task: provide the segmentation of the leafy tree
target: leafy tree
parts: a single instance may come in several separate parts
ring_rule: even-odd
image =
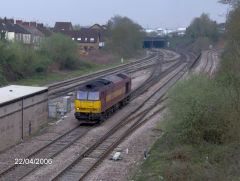
[[[115,16],[108,21],[108,38],[106,44],[105,49],[114,53],[120,56],[129,57],[135,56],[138,52],[142,50],[142,42],[145,35],[145,34],[142,27],[138,24],[134,22],[130,19],[126,17],[116,16]]]
[[[186,33],[186,34],[191,40],[193,42],[199,38],[200,37],[204,37],[208,38],[213,41],[217,41],[218,39],[217,23],[216,22],[211,20],[208,15],[203,13],[199,18],[195,18],[189,27],[187,28]]]
[[[229,13],[226,25],[227,42],[226,45],[225,50],[222,56],[220,69],[218,73],[217,79],[218,79],[220,83],[227,87],[231,87],[231,97],[235,96],[235,98],[233,102],[235,106],[234,107],[240,115],[240,83],[239,85],[240,79],[240,58],[239,60],[240,54],[240,33],[239,35],[240,29],[240,4],[237,6]]]
[[[77,53],[76,55],[77,49],[77,44],[76,42],[71,40],[72,39],[68,37],[61,34],[54,34],[48,38],[42,43],[40,52],[44,55],[48,57],[56,63],[59,64],[61,69],[75,69],[77,64]]]
[[[233,7],[237,6],[240,2],[240,0],[219,0],[220,3],[225,4],[229,4],[233,6]]]

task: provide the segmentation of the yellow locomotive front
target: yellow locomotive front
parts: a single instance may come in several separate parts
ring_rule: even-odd
[[[101,105],[100,96],[99,92],[78,91],[77,91],[77,93],[75,103],[75,116],[78,120],[85,119],[99,119],[99,118],[101,114]]]

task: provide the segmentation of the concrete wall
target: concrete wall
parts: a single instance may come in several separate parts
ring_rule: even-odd
[[[12,145],[21,140],[25,138],[30,135],[34,132],[38,130],[40,126],[46,123],[48,118],[47,100],[48,96],[47,92],[41,94],[30,97],[4,106],[0,107],[0,151]],[[23,102],[23,107],[21,106]]]

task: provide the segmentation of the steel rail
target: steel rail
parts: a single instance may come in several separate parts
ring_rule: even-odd
[[[61,177],[69,170],[72,168],[84,158],[88,156],[91,153],[108,138],[114,134],[121,128],[128,123],[129,123],[136,118],[135,117],[128,119],[129,115],[128,115],[116,125],[108,132],[102,137],[92,146],[86,151],[83,153],[68,166],[60,173],[53,179],[53,181],[57,180]],[[139,106],[135,109],[135,112],[140,109],[143,105],[161,89],[164,87],[178,75],[178,73],[185,69],[185,65],[181,70],[171,78],[162,86],[156,91],[146,100],[145,100],[143,104]],[[145,116],[145,114],[143,113],[147,112],[153,108],[158,102],[158,101],[163,98],[161,96],[154,104],[147,109],[138,114],[139,115],[137,116],[142,115],[139,119],[140,120],[144,118]],[[114,146],[112,147],[110,147],[109,150],[104,156],[105,156],[119,143],[118,141],[112,145]],[[98,160],[91,168],[91,169],[86,172],[87,175],[90,171],[90,170],[94,168],[98,162]],[[121,140],[126,137],[125,133],[121,138]],[[100,161],[104,159],[102,156],[99,160]],[[127,131],[126,134],[128,134],[131,132]],[[83,177],[87,176],[85,175],[85,173]],[[82,179],[83,178],[79,179],[82,180]],[[138,120],[137,122],[139,123]]]

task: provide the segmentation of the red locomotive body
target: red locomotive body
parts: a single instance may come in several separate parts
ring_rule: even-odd
[[[79,120],[89,121],[88,122],[92,121],[97,122],[95,121],[103,120],[110,116],[114,111],[128,103],[130,98],[131,86],[131,78],[125,74],[119,73],[102,78],[91,81],[85,84],[77,89],[75,104],[75,117]]]

